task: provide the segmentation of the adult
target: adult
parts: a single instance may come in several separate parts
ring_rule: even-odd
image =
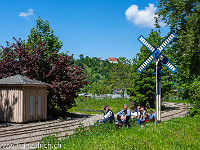
[[[104,106],[104,117],[102,119],[98,120],[97,121],[97,122],[101,122],[104,123],[108,122],[112,123],[114,118],[114,112],[113,114],[112,110],[110,110],[108,105],[106,103]]]
[[[120,119],[123,120],[121,121],[126,120],[126,123],[127,125],[130,118],[130,111],[131,110],[127,109],[127,104],[124,104],[123,110],[122,110],[119,112],[117,114],[115,118],[117,118],[118,122]],[[121,115],[122,117],[124,110],[126,113],[126,114],[124,118],[122,119],[121,119]]]

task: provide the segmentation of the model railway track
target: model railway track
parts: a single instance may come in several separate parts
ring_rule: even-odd
[[[61,120],[55,120],[51,121],[47,121],[43,122],[30,123],[29,125],[29,123],[25,125],[24,124],[20,124],[20,125],[16,127],[17,126],[10,126],[8,125],[10,127],[5,126],[0,128],[0,132],[3,132],[17,130],[24,129],[34,127],[45,125],[48,125],[49,123],[53,124],[54,123],[58,123],[63,121]]]
[[[8,128],[0,128],[0,149],[4,148],[5,149],[12,149],[8,147],[5,146],[8,145],[13,145],[14,149],[21,149],[20,146],[27,144],[27,145],[36,144],[41,141],[44,137],[51,135],[56,137],[60,139],[68,136],[74,133],[74,129],[79,127],[80,123],[86,126],[89,125],[93,124],[94,122],[95,121],[101,117],[103,116],[101,115],[91,115],[89,118],[85,116],[81,118],[76,118],[69,120],[60,120],[41,122],[33,123],[16,125],[7,127]]]
[[[40,131],[46,131],[54,129],[63,128],[65,128],[75,125],[81,121],[79,120],[72,120],[74,121],[60,122],[60,124],[57,124],[53,123],[55,124],[45,125],[47,126],[43,125],[40,125],[29,127],[14,129],[9,130],[2,132],[0,132],[0,138],[11,136],[20,135],[33,133],[31,132],[35,131],[39,132]]]
[[[53,135],[59,137],[59,138],[67,136],[73,133],[74,129],[78,127],[81,121],[82,121],[87,118],[81,118],[83,119],[79,119],[64,121],[55,121],[46,123],[42,123],[40,124],[21,127],[16,127],[14,130],[13,126],[9,131],[9,129],[3,130],[1,128],[0,135],[0,145],[3,144],[25,144],[38,142],[44,137],[49,135]]]

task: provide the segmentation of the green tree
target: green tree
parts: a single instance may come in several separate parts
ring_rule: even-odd
[[[159,2],[157,14],[158,15],[157,20],[157,24],[159,28],[159,21],[161,20],[165,22],[167,26],[169,26],[171,30],[175,31],[175,32],[178,36],[179,37],[177,41],[175,41],[174,46],[172,46],[173,59],[176,59],[178,66],[177,83],[179,86],[180,91],[184,92],[180,94],[183,98],[191,98],[191,94],[190,91],[194,90],[190,88],[193,86],[192,85],[197,82],[194,79],[198,78],[200,75],[200,71],[199,73],[200,67],[200,30],[199,26],[200,22],[200,10],[199,6],[200,4],[199,0],[176,0],[178,1],[172,0],[159,0]],[[194,102],[196,101],[194,98]]]
[[[200,117],[200,76],[196,79],[194,79],[193,83],[189,85],[191,86],[187,89],[189,89],[190,102],[193,103],[193,108],[194,108],[191,112],[192,115],[198,114]]]
[[[110,90],[110,87],[109,86],[104,84],[101,82],[96,81],[98,82],[93,82],[89,91],[91,94],[96,95],[94,94],[99,95],[104,94],[108,94]]]
[[[200,4],[199,0],[179,0],[175,1],[169,0],[171,1],[165,0],[159,0],[158,10],[157,13],[158,17],[157,18],[157,26],[159,21],[159,20],[163,20],[170,28],[171,30],[175,31],[178,36],[179,37],[177,41],[175,41],[174,45],[171,50],[173,51],[174,55],[173,55],[179,65],[179,73],[178,75],[180,79],[181,80],[179,81],[184,83],[189,81],[187,80],[192,80],[200,75],[199,68],[200,70],[200,64],[199,66],[200,60],[200,30],[199,26],[200,22],[200,13],[199,4]]]
[[[30,36],[29,34],[27,40],[26,45],[35,48],[36,48],[39,42],[44,43],[46,47],[46,54],[50,55],[53,51],[54,52],[58,53],[59,51],[62,47],[63,46],[61,41],[58,40],[58,36],[55,36],[54,32],[51,28],[48,21],[46,20],[45,22],[40,16],[37,21],[36,19],[36,27],[33,27],[31,30]]]
[[[118,63],[114,64],[111,70],[110,71],[110,80],[109,82],[113,89],[123,90],[122,91],[122,95],[124,98],[124,94],[127,89],[128,88],[129,88],[131,80],[131,61],[125,58],[125,57],[121,57],[118,59]]]
[[[114,64],[109,62],[108,60],[103,61],[99,62],[101,61],[96,57],[93,57],[93,58],[86,56],[85,58],[82,53],[79,57],[79,59],[75,60],[75,63],[77,66],[84,67],[86,68],[84,72],[85,72],[85,76],[89,77],[85,80],[91,84],[85,86],[83,90],[80,92],[91,92],[91,88],[93,91],[93,85],[99,84],[105,88],[105,86],[107,90],[109,86],[109,83],[108,83],[110,76],[109,72],[111,68]],[[110,93],[110,91],[106,90],[107,91]],[[104,89],[103,91],[105,91]],[[101,94],[103,94],[102,92]]]

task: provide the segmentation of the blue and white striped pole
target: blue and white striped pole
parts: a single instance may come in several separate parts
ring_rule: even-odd
[[[161,63],[159,58],[156,62],[156,117],[157,115],[156,119],[156,123],[162,122],[161,121]]]

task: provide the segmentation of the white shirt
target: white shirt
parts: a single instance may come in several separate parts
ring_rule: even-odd
[[[131,118],[137,117],[137,112],[131,112]]]

